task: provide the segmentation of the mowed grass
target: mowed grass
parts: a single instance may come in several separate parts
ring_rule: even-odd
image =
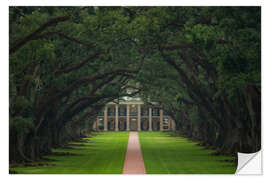
[[[180,137],[174,137],[168,132],[139,132],[139,137],[144,160],[147,175],[148,174],[230,174],[235,173],[236,167],[233,163],[229,162],[225,162],[221,160],[232,160],[234,157],[222,156],[214,156],[210,154],[214,152],[213,150],[207,150],[203,147],[196,145],[196,142],[190,142],[188,139]]]
[[[45,157],[56,161],[47,161],[46,163],[56,164],[53,166],[47,166],[25,167],[16,168],[12,169],[19,173],[28,174],[121,174],[123,168],[125,157],[126,150],[128,142],[129,132],[98,132],[95,137],[91,138],[85,138],[87,141],[87,143],[75,142],[70,142],[73,144],[83,144],[86,146],[71,146],[78,150],[70,149],[56,149],[52,151],[57,152],[68,152],[76,154],[76,156],[55,156],[51,155]]]

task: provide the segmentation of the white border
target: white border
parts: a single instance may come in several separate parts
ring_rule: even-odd
[[[55,178],[72,179],[76,178],[85,179],[93,179],[97,178],[102,179],[129,179],[133,180],[153,178],[157,180],[170,178],[171,179],[206,179],[212,180],[233,178],[242,179],[250,179],[252,178],[269,179],[270,169],[270,165],[268,162],[270,158],[270,153],[269,142],[267,142],[270,138],[269,132],[270,124],[269,108],[270,96],[270,30],[269,25],[270,13],[269,0],[142,0],[65,0],[1,0],[0,9],[0,21],[1,25],[0,32],[0,49],[1,53],[0,64],[1,69],[0,72],[0,90],[1,88],[0,97],[1,101],[0,105],[1,129],[1,145],[0,151],[1,161],[0,165],[1,175],[1,179],[15,179],[42,179]],[[35,6],[41,5],[52,6],[101,6],[148,6],[168,6],[166,5],[175,6],[262,6],[262,134],[263,152],[267,152],[263,154],[263,176],[251,176],[199,175],[143,175],[145,176],[137,175],[88,175],[44,175],[46,176],[38,175],[8,175],[8,6],[15,6],[13,5],[30,6],[28,5]]]

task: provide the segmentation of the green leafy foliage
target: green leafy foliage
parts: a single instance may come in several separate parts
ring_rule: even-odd
[[[28,133],[34,126],[33,121],[34,123],[33,119],[29,118],[25,118],[21,116],[17,116],[13,118],[10,118],[9,129],[10,133],[13,134],[13,133],[24,134]]]
[[[211,136],[202,129],[209,129],[227,137],[226,132],[230,130],[236,132],[244,132],[240,137],[234,137],[238,141],[247,141],[242,138],[250,135],[251,142],[259,142],[260,112],[261,56],[260,7],[10,7],[10,31],[9,35],[10,43],[9,71],[10,75],[10,123],[13,129],[19,129],[21,120],[24,127],[31,128],[30,124],[35,124],[36,135],[43,140],[42,144],[52,144],[57,146],[54,136],[68,136],[80,131],[80,124],[88,120],[92,123],[98,113],[107,102],[121,98],[125,95],[129,85],[140,92],[139,96],[146,102],[155,102],[154,106],[161,107],[175,119],[178,129],[185,132],[190,137],[197,133],[196,138],[214,146],[219,146],[222,150],[222,143],[208,142]],[[226,148],[238,147],[246,143],[240,143],[236,145],[226,144]],[[241,131],[237,127],[246,127],[248,133]],[[63,131],[68,124],[74,128]],[[235,107],[241,107],[240,115]],[[205,125],[209,127],[200,127]]]

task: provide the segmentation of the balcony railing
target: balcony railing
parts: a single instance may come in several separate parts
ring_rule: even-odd
[[[141,109],[141,116],[149,116],[149,111],[144,109]],[[118,111],[119,114],[117,115],[122,116],[127,116],[127,112],[125,111]],[[152,111],[152,116],[160,116],[160,112],[158,111]],[[108,110],[107,115],[108,116],[115,116],[116,113],[114,112],[109,112]],[[130,116],[137,116],[138,114],[138,112],[130,112]],[[104,116],[104,112],[103,111],[99,113],[98,116]],[[163,115],[164,116],[168,116],[168,112],[167,114],[164,110]]]
[[[119,112],[119,116],[126,116],[127,115],[126,112]]]
[[[138,114],[138,112],[130,112],[130,116],[137,116]]]
[[[104,116],[104,112],[102,111],[103,112],[99,112],[98,116]]]
[[[147,112],[141,112],[141,116],[148,116],[150,114]]]
[[[108,112],[107,115],[110,116],[115,116],[115,112]]]

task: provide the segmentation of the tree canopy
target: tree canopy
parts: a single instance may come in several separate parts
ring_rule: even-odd
[[[261,119],[261,43],[261,13],[259,7],[10,7],[9,12],[9,39],[10,107],[10,161],[30,161],[39,159],[42,155],[50,152],[52,148],[57,147],[81,135],[80,131],[82,126],[87,130],[91,130],[91,125],[106,103],[127,96],[139,95],[147,105],[163,108],[175,121],[179,132],[186,136],[201,141],[203,145],[216,148],[219,153],[254,152],[260,149]],[[129,88],[135,89],[131,95],[126,92]]]

